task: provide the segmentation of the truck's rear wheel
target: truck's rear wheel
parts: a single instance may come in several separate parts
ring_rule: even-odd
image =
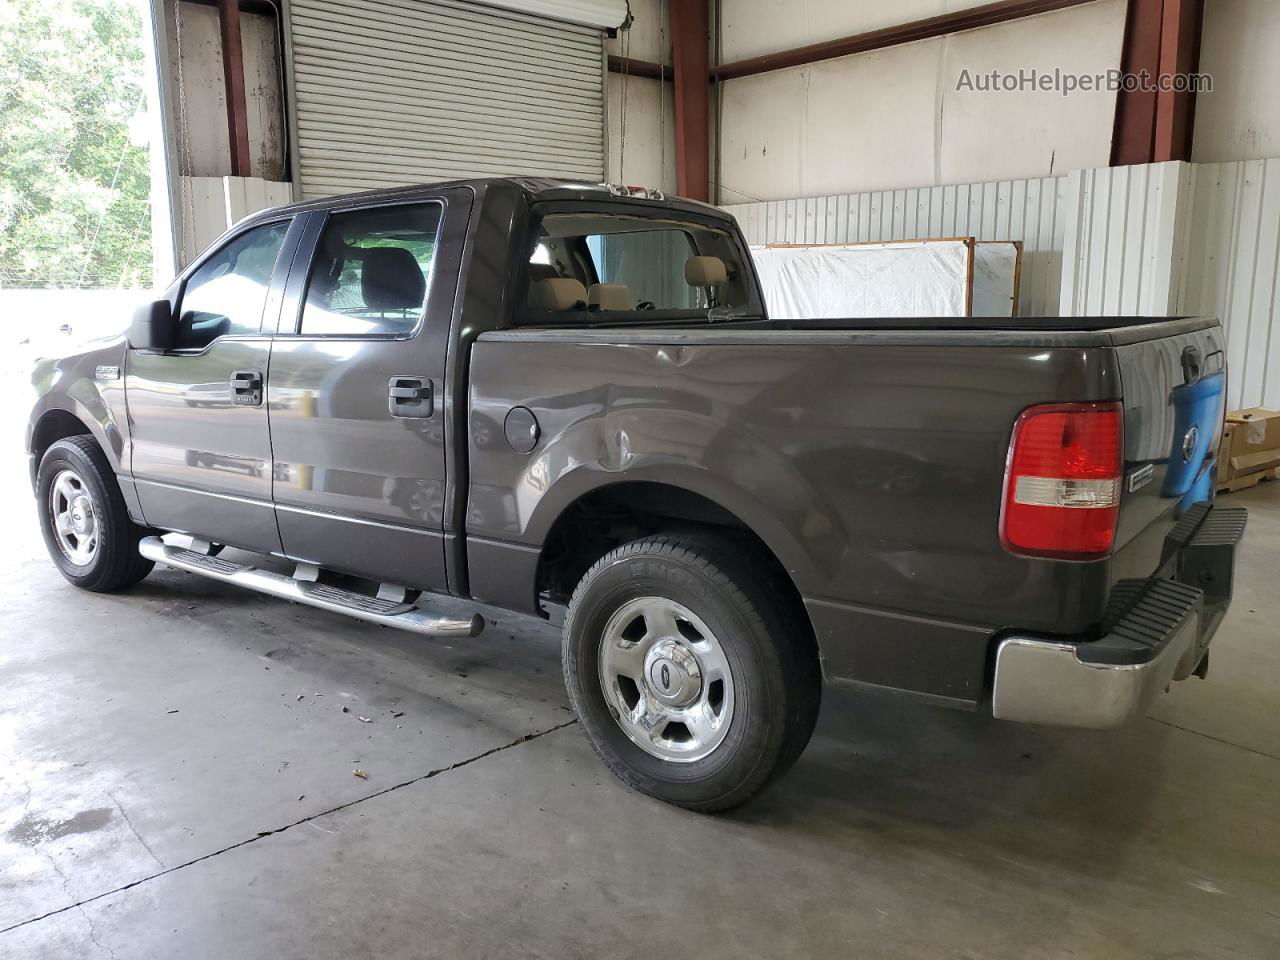
[[[816,654],[803,614],[741,546],[711,537],[658,535],[620,546],[595,564],[575,589],[565,624],[563,662],[566,684],[572,703],[596,752],[620,779],[641,792],[705,813],[739,806],[792,764],[809,740],[817,715],[821,689]]]
[[[64,577],[75,586],[98,592],[108,592],[130,587],[148,574],[155,564],[138,554],[138,542],[148,531],[131,522],[114,473],[100,447],[89,437],[75,436],[56,441],[43,455],[37,477],[37,494],[41,527],[49,554]]]

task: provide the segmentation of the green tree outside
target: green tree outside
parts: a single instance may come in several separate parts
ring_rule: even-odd
[[[129,121],[145,111],[143,26],[139,6],[131,0],[3,0],[0,4],[0,287],[108,288],[150,286],[151,263],[148,150],[130,143]]]

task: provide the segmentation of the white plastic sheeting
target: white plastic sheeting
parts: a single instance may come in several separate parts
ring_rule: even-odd
[[[751,246],[751,250],[771,317],[802,319],[837,318],[957,317],[970,314],[974,243],[970,238],[832,246]]]
[[[1025,316],[1055,315],[1059,308],[1066,220],[1075,215],[1072,205],[1064,202],[1069,178],[1064,176],[1036,179],[950,185],[731,205],[724,208],[736,217],[750,244],[848,244],[897,241],[930,237],[974,237],[979,241],[1022,241],[1023,255],[1018,314]]]

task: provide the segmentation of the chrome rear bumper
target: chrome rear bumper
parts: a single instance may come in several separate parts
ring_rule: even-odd
[[[1144,714],[1157,694],[1196,671],[1230,603],[1235,549],[1243,533],[1247,513],[1241,508],[1208,508],[1207,503],[1194,524],[1174,532],[1166,558],[1176,577],[1117,583],[1112,600],[1121,612],[1099,640],[1085,642],[1011,634],[999,642],[996,655],[992,708],[997,718],[1029,723],[1090,728],[1119,728]]]

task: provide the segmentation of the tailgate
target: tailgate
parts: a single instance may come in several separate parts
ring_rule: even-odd
[[[1125,469],[1115,547],[1119,576],[1149,576],[1157,571],[1163,538],[1194,503],[1213,499],[1214,466],[1224,415],[1226,373],[1223,328],[1215,321],[1204,321],[1199,329],[1183,320],[1143,328],[1156,334],[1148,339],[1127,338],[1116,346],[1124,409],[1124,443]],[[1167,325],[1168,335],[1158,335]]]

